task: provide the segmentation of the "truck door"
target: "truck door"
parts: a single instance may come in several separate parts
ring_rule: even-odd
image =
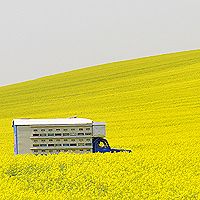
[[[94,152],[102,152],[100,153],[110,152],[110,147],[106,139],[100,139],[96,141],[95,140],[94,147]]]

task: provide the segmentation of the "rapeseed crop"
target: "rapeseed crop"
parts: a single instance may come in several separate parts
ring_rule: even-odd
[[[200,101],[200,50],[196,50],[131,60],[101,65],[33,80],[0,88],[0,145],[1,149],[0,160],[0,199],[113,199],[200,199]],[[61,153],[57,155],[35,156],[31,154],[14,156],[14,150],[13,131],[11,126],[12,118],[61,118],[75,116],[106,122],[106,137],[113,148],[131,149],[132,153],[120,152],[122,153],[68,154]]]

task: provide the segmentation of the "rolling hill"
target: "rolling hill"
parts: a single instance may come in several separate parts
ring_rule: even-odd
[[[146,199],[157,199],[190,198],[197,199],[199,195],[200,131],[200,50],[182,52],[141,58],[95,66],[41,78],[8,86],[0,87],[0,145],[2,152],[0,157],[1,191],[0,197],[9,199],[12,195],[18,199],[29,199],[40,198],[47,199],[56,197],[74,199]],[[43,156],[21,155],[14,157],[13,152],[13,131],[11,125],[12,119],[21,118],[65,118],[75,116],[106,122],[106,136],[112,148],[123,148],[132,150],[131,154],[124,153],[114,154],[92,154],[82,155],[64,154]]]

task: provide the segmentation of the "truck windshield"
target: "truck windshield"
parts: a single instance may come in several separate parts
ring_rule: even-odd
[[[107,148],[108,146],[106,142],[104,141],[99,141],[98,143],[98,147],[101,148]]]

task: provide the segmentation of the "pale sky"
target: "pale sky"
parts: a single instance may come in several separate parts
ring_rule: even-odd
[[[0,0],[0,86],[6,85],[27,80],[89,66],[121,60],[125,60],[133,58],[178,51],[200,48],[200,0]]]

